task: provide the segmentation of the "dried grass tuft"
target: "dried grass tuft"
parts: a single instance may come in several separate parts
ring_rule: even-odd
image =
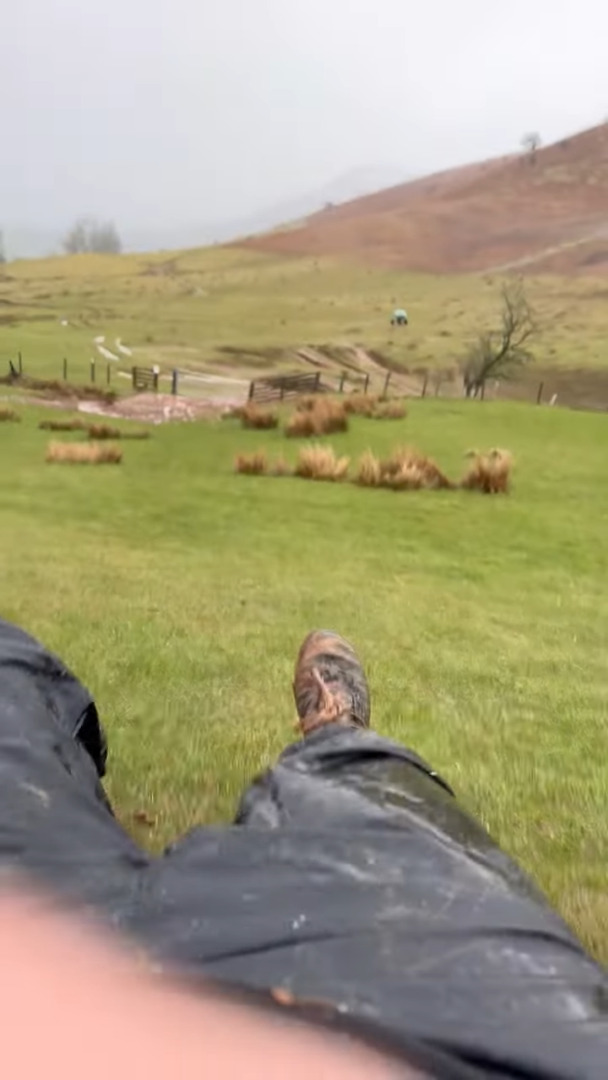
[[[95,440],[100,440],[119,439],[123,436],[121,430],[104,424],[92,424],[87,426],[88,438]]]
[[[122,460],[122,448],[109,443],[102,443],[63,442],[53,441],[47,446],[46,457],[47,463],[84,464],[102,465],[100,464],[119,464]]]
[[[38,426],[40,430],[46,430],[56,432],[62,432],[86,430],[88,426],[81,418],[74,418],[69,420],[45,420],[40,422]]]
[[[313,445],[300,449],[295,469],[295,475],[301,478],[315,480],[337,482],[342,481],[347,478],[350,461],[348,457],[337,458],[332,447],[320,445]]]
[[[420,487],[433,490],[444,489],[452,489],[454,485],[431,458],[410,447],[400,447],[395,450],[388,459],[382,462],[383,485],[395,489],[416,489]]]
[[[372,418],[380,420],[399,420],[407,418],[407,410],[405,404],[400,401],[392,401],[388,402],[380,402],[372,414]]]
[[[342,403],[326,398],[321,397],[314,400],[312,405],[307,404],[305,408],[299,408],[292,414],[285,428],[285,434],[289,437],[307,438],[347,431],[349,426],[348,417]]]
[[[344,403],[343,407],[347,414],[369,417],[373,416],[379,404],[380,398],[376,395],[367,395],[359,393],[353,393],[344,399]]]
[[[512,456],[509,451],[498,449],[493,449],[486,453],[480,453],[476,451],[471,451],[466,455],[471,459],[471,463],[460,483],[460,487],[466,490],[476,490],[484,494],[507,494],[510,488],[511,473],[513,462]]]
[[[21,422],[21,418],[12,408],[8,407],[0,407],[0,422],[10,422],[17,423]]]
[[[238,454],[235,459],[234,466],[236,472],[247,475],[265,475],[268,470],[268,461],[266,451],[262,450],[258,450],[250,453]]]
[[[242,408],[241,415],[241,423],[244,428],[262,430],[268,430],[277,428],[279,422],[277,413],[270,410],[264,410],[252,402]]]
[[[376,457],[371,450],[367,450],[361,457],[359,461],[355,478],[355,483],[364,487],[377,487],[381,485],[382,474],[381,463]]]

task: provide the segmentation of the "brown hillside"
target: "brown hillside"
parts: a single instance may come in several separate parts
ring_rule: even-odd
[[[537,271],[571,272],[579,269],[597,273],[608,273],[608,123],[538,151],[535,159],[522,154],[455,169],[371,195],[314,215],[303,224],[250,239],[245,245],[266,252],[296,255],[328,255],[349,256],[388,267],[435,272],[477,271],[529,265]]]

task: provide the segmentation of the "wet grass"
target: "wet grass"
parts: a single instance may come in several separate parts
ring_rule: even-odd
[[[357,642],[370,673],[376,729],[411,744],[440,770],[505,847],[522,861],[598,955],[608,961],[608,789],[606,649],[608,622],[606,537],[608,508],[605,468],[608,434],[604,416],[505,404],[413,401],[408,419],[388,424],[353,416],[348,433],[329,437],[336,453],[357,460],[368,447],[384,458],[397,442],[413,445],[439,462],[449,475],[461,476],[469,446],[509,446],[516,460],[512,495],[493,498],[461,491],[395,493],[343,484],[312,484],[284,476],[280,482],[233,473],[235,455],[261,449],[294,463],[302,444],[285,439],[282,431],[244,431],[238,422],[159,427],[150,441],[123,443],[123,464],[117,469],[50,468],[43,460],[48,436],[37,428],[43,410],[22,410],[22,423],[0,426],[0,590],[2,613],[45,639],[93,689],[111,739],[109,789],[124,822],[144,842],[156,848],[193,823],[229,821],[244,783],[292,738],[291,672],[296,647],[310,627],[331,624]]]

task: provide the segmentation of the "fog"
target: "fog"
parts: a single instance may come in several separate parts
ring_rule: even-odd
[[[80,213],[112,218],[133,243],[209,239],[295,205],[331,194],[337,178],[340,198],[437,169],[517,149],[525,131],[538,130],[546,142],[605,120],[608,113],[608,66],[605,62],[608,10],[602,0],[517,0],[503,6],[483,0],[428,0],[420,5],[398,0],[52,0],[50,0],[23,0],[4,5],[0,20],[2,51],[0,228],[38,230],[48,244]]]

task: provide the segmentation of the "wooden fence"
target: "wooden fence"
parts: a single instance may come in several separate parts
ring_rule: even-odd
[[[303,394],[318,393],[326,392],[327,388],[322,384],[320,371],[313,373],[273,376],[258,379],[251,382],[249,390],[249,401],[268,402],[285,399]]]
[[[159,377],[159,372],[157,368],[150,368],[133,366],[132,371],[132,382],[133,388],[136,392],[149,391],[158,391]]]

